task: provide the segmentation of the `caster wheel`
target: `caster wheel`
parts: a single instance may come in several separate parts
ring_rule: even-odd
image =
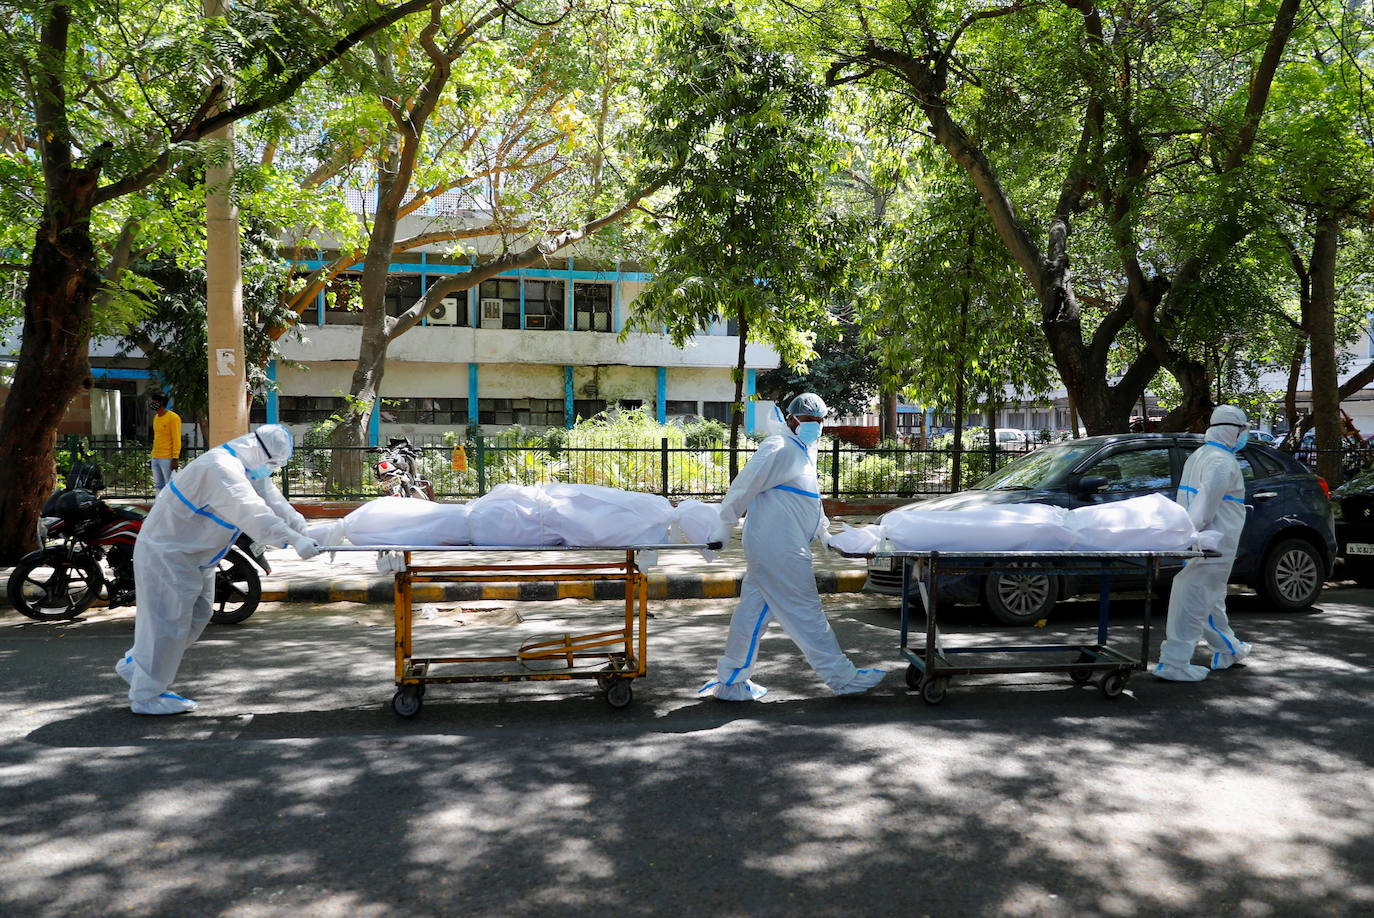
[[[633,698],[633,692],[629,680],[613,679],[606,691],[606,701],[613,708],[620,709],[629,705]]]
[[[599,689],[603,691],[609,691],[609,690],[616,680],[612,675],[601,674],[596,676],[596,682]]]
[[[1091,680],[1092,676],[1092,671],[1088,670],[1069,671],[1069,677],[1075,684],[1080,686],[1088,684]],[[1088,663],[1093,662],[1093,657],[1085,653],[1081,653],[1074,662],[1077,663]]]
[[[924,673],[914,664],[910,664],[907,669],[905,675],[907,685],[912,691],[920,691]]]
[[[426,684],[422,683],[413,687],[417,698],[423,698],[426,691]]]
[[[1127,684],[1129,677],[1127,673],[1120,671],[1108,672],[1103,678],[1100,685],[1103,695],[1108,698],[1116,698],[1122,694]]]
[[[412,718],[420,711],[422,704],[419,693],[408,690],[402,690],[395,693],[391,703],[394,712],[399,716],[405,718]]]
[[[938,705],[944,701],[947,693],[948,685],[948,677],[936,677],[923,682],[920,689],[923,700],[929,705]]]

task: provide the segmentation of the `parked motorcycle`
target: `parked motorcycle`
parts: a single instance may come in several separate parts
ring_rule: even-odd
[[[23,557],[10,575],[7,591],[11,604],[25,616],[42,622],[75,619],[103,594],[111,608],[136,605],[133,550],[145,515],[138,509],[111,506],[86,489],[67,489],[52,496],[44,506],[38,529],[39,548]],[[259,569],[266,575],[271,570],[259,547],[242,533],[218,564],[212,623],[233,625],[249,618],[260,604],[262,590]],[[77,479],[77,475],[69,475],[69,483]]]
[[[379,450],[380,456],[373,465],[374,475],[385,495],[407,497],[425,500],[434,500],[434,494],[432,484],[420,475],[419,463],[423,456],[422,450],[411,444],[408,438],[389,438],[387,446]]]

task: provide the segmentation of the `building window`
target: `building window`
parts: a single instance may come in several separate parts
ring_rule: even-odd
[[[575,283],[573,289],[574,304],[575,330],[584,331],[610,332],[615,330],[612,326],[612,286],[608,284],[590,283]]]
[[[725,322],[727,336],[736,337],[739,335],[739,324],[738,319],[730,319]]]
[[[564,329],[565,301],[565,287],[562,281],[525,281],[525,325],[526,329],[560,330]]]
[[[280,396],[278,400],[279,419],[281,423],[314,423],[325,420],[336,414],[340,414],[345,410],[346,400],[341,397]]]
[[[642,399],[622,399],[617,402],[617,407],[625,411],[637,410],[643,408],[644,403]]]
[[[574,401],[574,414],[576,418],[587,419],[595,416],[606,410],[607,404],[604,400],[594,399],[580,399]]]
[[[563,426],[565,399],[550,399],[528,398],[519,399],[481,398],[478,403],[479,412],[478,419],[480,423],[502,426],[515,424],[540,427]]]
[[[668,417],[696,417],[698,412],[698,405],[696,401],[692,400],[665,400],[665,412]]]
[[[414,305],[421,298],[421,285],[419,276],[411,275],[391,274],[387,278],[384,300],[386,316],[397,317]]]
[[[325,292],[325,324],[336,325],[362,325],[361,301],[359,287],[360,275],[344,273],[334,278],[328,283]]]
[[[481,325],[485,328],[498,327],[509,329],[520,329],[520,293],[518,280],[492,280],[484,282],[480,285],[479,298],[481,302]],[[495,303],[500,300],[499,315],[499,326],[495,314]]]
[[[419,398],[383,398],[378,419],[385,423],[457,425],[467,423],[467,398],[432,398],[423,397]]]
[[[706,401],[702,403],[702,417],[707,420],[712,420],[727,423],[731,422],[732,408],[732,402]]]

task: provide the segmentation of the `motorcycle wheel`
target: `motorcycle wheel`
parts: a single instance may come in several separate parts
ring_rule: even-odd
[[[255,566],[241,552],[233,551],[218,563],[214,604],[211,622],[217,624],[237,624],[243,622],[255,612],[261,600],[262,587],[259,574]]]
[[[7,592],[10,602],[21,614],[38,621],[48,622],[74,619],[87,609],[99,596],[105,582],[104,574],[95,560],[85,555],[71,555],[66,548],[55,546],[32,552],[21,559],[9,578]]]

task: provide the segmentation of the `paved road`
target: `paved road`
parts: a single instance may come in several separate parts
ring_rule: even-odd
[[[200,712],[180,718],[134,718],[122,703],[111,665],[130,640],[131,620],[123,609],[60,627],[0,614],[0,915],[269,916],[633,915],[1244,916],[1368,915],[1374,912],[1374,749],[1369,728],[1374,592],[1339,588],[1308,615],[1273,615],[1254,597],[1233,598],[1238,630],[1258,645],[1252,663],[1190,686],[1137,677],[1116,701],[1057,677],[987,677],[956,684],[944,706],[928,707],[907,692],[900,671],[869,696],[830,699],[777,628],[763,642],[758,679],[773,690],[763,703],[733,706],[696,696],[722,641],[731,602],[700,600],[655,604],[650,672],[628,710],[610,711],[588,684],[432,686],[418,719],[400,722],[388,709],[391,635],[385,610],[360,606],[266,607],[242,627],[212,628],[188,656],[179,689],[202,702]],[[518,640],[579,623],[603,606],[567,600],[460,612],[440,609],[419,627],[424,646]],[[859,662],[897,665],[896,616],[886,599],[851,595],[826,600],[842,641]],[[1093,619],[1090,604],[1066,604],[1037,639],[1081,633]],[[955,630],[961,642],[1007,640],[994,625],[968,618]]]

